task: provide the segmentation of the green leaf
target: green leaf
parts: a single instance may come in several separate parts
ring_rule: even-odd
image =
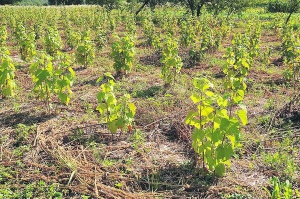
[[[97,96],[98,102],[100,103],[104,100],[105,96],[105,93],[101,92],[99,92]]]
[[[245,68],[249,69],[250,67],[248,63],[248,60],[245,58],[242,59],[242,64]]]
[[[230,125],[230,121],[226,118],[222,118],[221,121],[220,128],[222,131],[226,131],[229,127]]]
[[[192,94],[191,97],[192,100],[195,104],[201,101],[201,97],[200,96],[196,94]]]
[[[237,114],[239,117],[243,125],[246,125],[248,123],[247,114],[247,110],[244,108],[237,110]]]
[[[220,96],[220,97],[217,98],[217,104],[220,106],[227,107],[228,105],[228,100]]]
[[[220,164],[216,165],[215,170],[216,175],[220,176],[221,177],[225,174],[226,170],[226,168],[224,164],[222,163],[218,163]]]
[[[46,70],[42,70],[37,76],[37,77],[39,80],[39,82],[41,82],[45,80],[45,78],[46,80],[49,75],[50,77],[50,73]]]
[[[197,115],[197,112],[195,111],[189,111],[186,117],[185,123],[188,124],[193,125],[191,123],[193,118]]]
[[[223,138],[223,134],[221,133],[219,129],[215,130],[214,130],[211,136],[212,142],[213,142],[215,146],[220,143],[221,143]]]
[[[110,95],[109,97],[108,95],[108,98],[106,102],[107,104],[111,106],[112,105],[116,105],[117,101],[114,95]]]
[[[217,147],[216,151],[216,155],[218,159],[222,159],[226,160],[230,159],[230,158],[233,154],[233,150],[231,146],[232,145],[225,144],[224,146],[220,145]]]
[[[207,90],[208,89],[213,87],[213,83],[212,85],[209,80],[205,78],[195,78],[193,81],[194,86],[199,89],[199,90],[203,92]]]
[[[201,112],[202,116],[206,117],[214,111],[214,108],[209,106],[205,106],[207,107],[203,108]]]
[[[99,111],[101,115],[105,113],[103,112],[105,112],[107,107],[106,106],[104,103],[99,103],[96,109],[97,110]]]
[[[118,128],[115,122],[116,121],[111,121],[113,122],[108,122],[107,124],[109,129],[111,133],[116,133]]]
[[[74,71],[70,66],[68,69],[72,77],[75,77],[76,75]]]
[[[68,105],[70,101],[70,97],[65,93],[58,93],[58,96],[61,102],[66,104],[67,105]]]
[[[129,103],[128,105],[129,109],[134,116],[136,112],[136,105],[135,107],[134,103]]]
[[[213,97],[214,95],[214,93],[210,91],[206,91],[205,94],[209,97]]]
[[[107,72],[108,73],[104,73],[104,76],[109,77],[107,78],[111,78],[110,79],[115,81],[115,79],[112,74]]]
[[[118,118],[116,124],[117,128],[122,129],[124,126],[126,122],[124,119],[125,118]]]
[[[192,134],[192,140],[195,141],[199,142],[203,141],[205,135],[205,131],[204,131],[200,129],[194,129],[193,133]]]

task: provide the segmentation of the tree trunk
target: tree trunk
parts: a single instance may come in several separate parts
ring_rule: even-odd
[[[289,21],[293,12],[290,12],[285,22],[286,25]]]
[[[290,19],[292,14],[293,14],[295,11],[296,13],[299,8],[300,1],[295,1],[297,0],[293,1],[291,5],[290,6],[289,10],[289,14],[285,22],[285,26],[289,21]]]
[[[198,18],[201,14],[201,10],[204,4],[204,2],[202,2],[198,4],[197,9],[197,16]]]
[[[194,14],[195,9],[195,5],[193,4],[195,4],[194,0],[187,0],[188,3],[191,11],[192,12],[192,16],[194,16],[195,12]]]
[[[146,0],[141,7],[137,10],[135,14],[138,15],[139,13],[146,5],[147,4],[151,1],[150,0]]]

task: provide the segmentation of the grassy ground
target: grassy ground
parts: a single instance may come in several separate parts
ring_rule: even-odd
[[[247,81],[248,88],[245,100],[248,111],[249,123],[243,130],[241,141],[242,145],[231,160],[232,164],[223,178],[219,178],[205,172],[201,167],[201,159],[194,154],[190,142],[191,127],[185,125],[184,120],[188,111],[194,108],[189,97],[192,91],[191,78],[198,76],[208,76],[217,85],[222,83],[224,77],[215,74],[222,73],[223,55],[230,44],[231,34],[226,38],[218,51],[206,54],[205,58],[191,68],[185,67],[171,88],[165,89],[160,75],[161,69],[160,57],[152,47],[144,45],[145,41],[141,27],[137,26],[136,61],[133,71],[121,79],[116,89],[117,97],[126,92],[130,93],[137,108],[134,132],[110,134],[105,124],[100,124],[96,96],[100,89],[97,79],[105,72],[113,72],[113,61],[110,57],[110,41],[104,49],[96,52],[96,59],[94,65],[83,69],[78,65],[73,66],[76,72],[76,80],[72,89],[74,95],[69,106],[60,105],[56,99],[52,98],[52,113],[46,112],[44,103],[39,101],[31,91],[33,87],[29,73],[29,63],[21,61],[15,39],[7,41],[12,57],[17,68],[16,79],[19,86],[15,98],[1,98],[0,139],[0,198],[269,198],[274,188],[270,180],[274,176],[278,176],[281,181],[289,180],[292,184],[295,198],[299,197],[300,178],[299,173],[299,147],[300,139],[299,90],[295,91],[289,82],[283,78],[284,65],[280,60],[280,48],[281,42],[275,29],[263,28],[260,45],[262,53],[268,46],[271,50],[270,64],[263,64],[260,58],[256,59],[249,73]],[[186,67],[188,62],[187,49],[181,48],[180,53]],[[233,32],[241,31],[243,23],[236,21]],[[121,23],[117,29],[122,30]],[[261,14],[262,19],[267,14]]]

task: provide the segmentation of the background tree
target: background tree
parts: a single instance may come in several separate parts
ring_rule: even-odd
[[[0,3],[0,5],[12,4],[22,1],[20,0],[1,0]]]
[[[190,10],[192,15],[195,16],[199,16],[201,15],[201,11],[204,6],[210,11],[217,15],[221,12],[226,11],[229,17],[232,13],[236,13],[240,12],[244,10],[255,1],[253,0],[185,0],[184,2],[188,7]],[[155,0],[144,0],[144,2],[141,7],[137,10],[136,14],[138,14],[147,4],[151,4],[153,1],[157,3]],[[179,1],[174,0],[170,2],[176,3]],[[162,2],[161,0],[160,3]]]
[[[114,8],[116,8],[120,6],[121,5],[125,4],[128,1],[124,0],[86,0],[86,4],[96,4],[98,5],[105,6],[110,10]]]
[[[285,22],[286,25],[289,21],[292,14],[295,13],[300,10],[300,0],[290,0],[288,3],[288,12],[289,14]]]
[[[49,5],[74,5],[83,4],[83,0],[48,0]]]
[[[193,16],[196,14],[198,16],[200,16],[202,7],[206,4],[209,3],[211,3],[211,0],[186,0],[186,2]]]
[[[233,13],[239,13],[243,11],[248,7],[251,5],[252,1],[246,0],[211,0],[209,4],[207,4],[208,10],[209,10],[215,14],[213,15],[218,15],[219,13],[224,11],[228,13],[227,14],[228,16],[232,14]]]
[[[299,11],[300,9],[300,0],[270,0],[267,6],[267,11],[270,12],[278,12],[289,13],[287,18],[286,19],[285,23],[286,25],[289,21],[293,13],[295,13]]]

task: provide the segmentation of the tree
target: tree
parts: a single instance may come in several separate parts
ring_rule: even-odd
[[[289,21],[292,14],[296,12],[300,9],[300,0],[289,0],[288,5],[288,12],[289,14],[285,22],[286,25]]]
[[[138,13],[151,1],[149,0],[145,0],[141,7],[136,11],[136,15],[138,15]]]
[[[186,0],[186,2],[189,8],[192,13],[193,17],[196,13],[197,16],[200,16],[202,7],[206,4],[212,1],[208,0]]]
[[[233,13],[238,13],[243,11],[248,7],[251,5],[251,1],[247,0],[229,0],[227,6],[227,11],[228,15],[227,16],[231,15]]]
[[[83,4],[83,0],[48,0],[49,5],[74,5]]]
[[[126,0],[86,0],[86,3],[89,4],[95,4],[103,6],[105,6],[110,10],[114,8],[116,8],[126,3]]]
[[[232,14],[233,13],[239,13],[243,11],[250,5],[252,1],[246,0],[211,0],[210,3],[207,4],[208,10],[209,10],[215,14],[213,15],[218,15],[220,12],[225,11],[226,11],[228,16]]]
[[[233,13],[237,13],[242,11],[250,5],[253,0],[185,0],[184,2],[188,7],[190,10],[192,15],[195,16],[199,16],[201,15],[201,11],[204,6],[205,5],[208,9],[209,10],[215,14],[213,15],[218,15],[219,13],[223,11],[227,11],[228,15],[228,16]],[[144,0],[144,2],[141,7],[137,10],[136,15],[148,4],[152,2],[154,0]],[[173,0],[174,3],[178,2],[177,0]]]
[[[22,0],[1,0],[0,3],[0,5],[13,4],[14,4],[21,1]]]

